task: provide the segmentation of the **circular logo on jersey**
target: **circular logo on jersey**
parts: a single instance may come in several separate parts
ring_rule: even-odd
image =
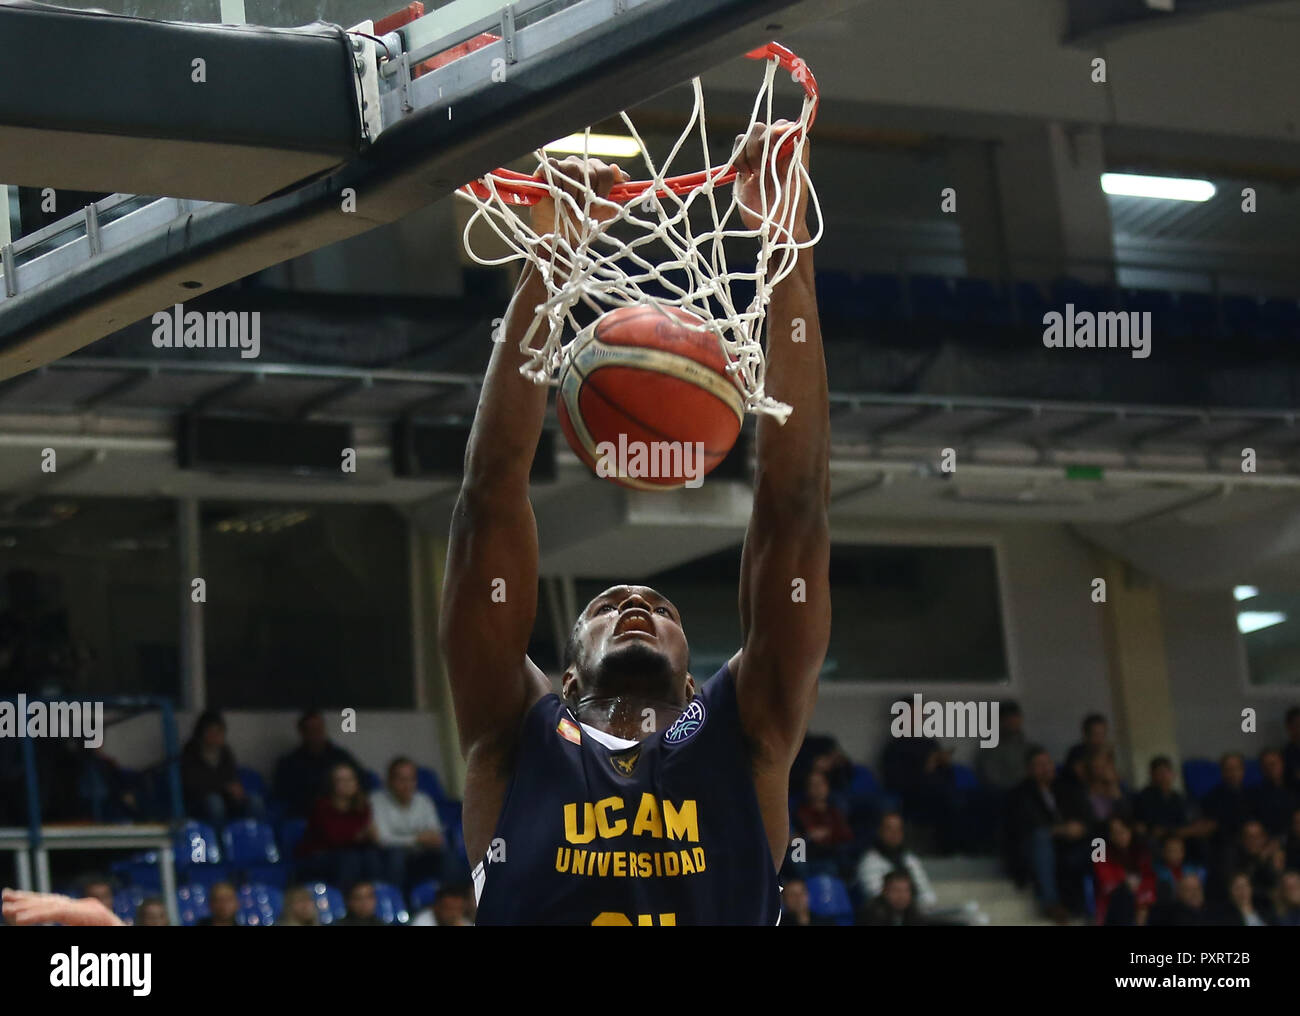
[[[706,718],[705,708],[700,698],[695,698],[665,732],[664,737],[665,743],[672,745],[680,744],[696,734],[702,727]]]

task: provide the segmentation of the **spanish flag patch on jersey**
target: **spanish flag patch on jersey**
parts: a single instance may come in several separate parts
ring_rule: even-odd
[[[562,717],[556,729],[561,736],[572,743],[577,744],[581,744],[581,734],[580,730],[576,725],[566,718]]]

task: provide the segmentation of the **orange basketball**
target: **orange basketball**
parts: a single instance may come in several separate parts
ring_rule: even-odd
[[[636,489],[659,490],[698,485],[702,477],[718,465],[736,442],[743,420],[743,396],[732,375],[725,371],[726,361],[715,334],[683,326],[682,321],[703,325],[703,320],[679,308],[660,309],[644,305],[610,310],[575,347],[560,378],[558,409],[561,427],[573,451],[598,475]]]

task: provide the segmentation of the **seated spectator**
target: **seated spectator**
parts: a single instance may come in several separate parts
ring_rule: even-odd
[[[812,926],[833,924],[834,922],[816,916],[811,913],[809,892],[805,880],[796,877],[786,880],[781,895],[781,909],[780,926]]]
[[[918,907],[922,912],[934,908],[937,902],[935,894],[926,876],[920,858],[904,847],[904,824],[902,816],[896,812],[890,812],[881,818],[874,844],[864,855],[857,872],[858,883],[865,897],[869,899],[878,896],[882,892],[885,876],[891,871],[902,868],[910,874]]]
[[[1023,730],[1023,715],[1020,707],[1014,700],[999,704],[999,740],[995,746],[979,749],[976,758],[976,771],[980,782],[998,791],[1005,793],[1010,791],[1023,780],[1025,771],[1025,755],[1028,745]]]
[[[1187,874],[1194,874],[1203,884],[1206,872],[1203,866],[1187,864],[1184,839],[1176,835],[1169,835],[1162,841],[1160,861],[1153,866],[1156,882],[1156,896],[1160,903],[1171,903],[1176,897],[1176,888],[1179,881]]]
[[[1104,837],[1108,830],[1108,823],[1112,817],[1120,817],[1128,821],[1131,814],[1130,803],[1121,786],[1113,756],[1105,748],[1091,748],[1086,759],[1085,774],[1088,806],[1092,822],[1092,831],[1094,836]]]
[[[1300,871],[1289,870],[1283,873],[1280,883],[1276,912],[1275,925],[1300,927]]]
[[[307,886],[293,886],[285,892],[282,915],[276,923],[283,926],[320,926],[319,913],[313,892]]]
[[[347,911],[345,916],[336,922],[336,926],[384,926],[385,922],[377,916],[377,898],[373,884],[363,880],[350,886],[346,894]]]
[[[1032,878],[1038,903],[1046,915],[1059,923],[1067,923],[1071,912],[1082,912],[1082,880],[1089,863],[1089,856],[1085,805],[1061,800],[1053,788],[1054,765],[1050,756],[1043,748],[1029,749],[1027,762],[1028,776],[1013,792],[1009,810],[1009,836],[1013,851],[1013,870],[1028,873]]]
[[[209,916],[196,921],[198,926],[236,926],[240,924],[238,920],[239,910],[239,901],[235,887],[228,882],[218,882],[211,887],[208,893]]]
[[[97,900],[110,910],[114,907],[114,887],[111,880],[97,873],[84,876],[79,880],[82,898],[93,898]]]
[[[1244,873],[1250,880],[1257,908],[1268,911],[1282,872],[1285,868],[1285,854],[1278,842],[1269,838],[1262,824],[1252,819],[1242,826],[1237,843],[1228,856],[1228,863],[1232,872]]]
[[[914,926],[927,924],[915,902],[911,877],[904,871],[900,869],[886,874],[880,894],[868,902],[859,914],[856,924],[869,926]]]
[[[796,824],[807,842],[807,862],[811,865],[826,867],[838,874],[851,859],[847,849],[853,842],[853,833],[843,812],[831,802],[829,784],[825,774],[814,769],[807,776],[803,799],[796,811]]]
[[[1167,756],[1158,756],[1151,761],[1149,769],[1151,783],[1136,796],[1134,803],[1135,831],[1153,843],[1161,843],[1171,836],[1186,840],[1190,838],[1201,840],[1209,833],[1209,823],[1194,819],[1191,807],[1186,797],[1174,788],[1175,774],[1172,762]]]
[[[301,742],[299,746],[278,760],[273,778],[273,794],[285,807],[287,817],[305,818],[321,794],[329,792],[325,785],[333,768],[341,764],[349,765],[358,773],[362,767],[349,752],[335,745],[328,739],[324,715],[319,709],[309,709],[299,717],[298,726]]]
[[[1267,926],[1269,922],[1256,906],[1254,898],[1249,874],[1241,871],[1231,876],[1228,886],[1228,905],[1221,909],[1221,915],[1217,923],[1224,926]]]
[[[1288,739],[1283,751],[1286,776],[1284,781],[1293,792],[1300,794],[1300,706],[1293,706],[1288,709],[1285,715],[1285,723]]]
[[[1213,824],[1213,838],[1215,845],[1221,849],[1233,843],[1251,812],[1244,790],[1244,758],[1238,753],[1226,753],[1220,760],[1221,782],[1206,794],[1202,804],[1206,816]]]
[[[942,748],[938,741],[929,737],[894,736],[893,729],[881,758],[881,772],[886,790],[901,799],[903,814],[911,821],[934,831],[938,853],[949,854],[971,847],[971,825],[966,802],[956,788],[952,754]],[[903,702],[904,710],[893,718],[891,727],[900,726],[909,732],[912,728],[911,706]]]
[[[338,885],[349,885],[368,880],[380,880],[385,876],[383,858],[375,844],[376,832],[369,803],[353,767],[345,763],[334,767],[330,777],[331,791],[329,796],[319,798],[311,812],[304,835],[298,846],[299,869],[301,876]]]
[[[161,927],[170,926],[165,906],[162,900],[156,897],[148,897],[141,901],[136,910],[133,924],[137,926],[154,926]]]
[[[219,712],[208,709],[197,718],[191,737],[182,750],[180,758],[180,772],[187,814],[220,829],[228,820],[247,817],[263,819],[265,813],[264,804],[258,796],[248,794],[239,781],[235,758],[226,741],[226,724]]]
[[[1081,724],[1082,741],[1071,748],[1068,756],[1078,755],[1085,757],[1100,751],[1114,759],[1114,749],[1109,739],[1109,728],[1107,718],[1101,713],[1093,713],[1086,716]]]
[[[1156,898],[1156,879],[1144,844],[1134,836],[1130,827],[1121,817],[1114,816],[1109,820],[1104,859],[1094,861],[1096,920],[1097,925],[1128,926],[1145,924],[1151,907]]]
[[[472,922],[468,916],[468,901],[472,896],[472,892],[465,888],[457,885],[440,886],[430,906],[416,914],[410,924],[418,926],[471,926]]]
[[[1148,926],[1178,927],[1205,926],[1214,923],[1205,903],[1203,884],[1197,874],[1187,873],[1176,884],[1176,897],[1172,902],[1158,904],[1153,907],[1148,920]]]
[[[802,786],[809,771],[816,769],[826,776],[833,795],[845,793],[852,778],[852,761],[833,737],[826,735],[807,734],[792,767],[791,776],[791,786]]]
[[[379,847],[384,848],[388,882],[407,891],[412,885],[432,878],[443,879],[445,837],[436,808],[431,798],[417,789],[417,770],[413,761],[399,756],[391,762],[388,769],[386,789],[373,793],[370,799]]]
[[[1252,817],[1260,822],[1269,836],[1277,837],[1287,834],[1292,813],[1300,806],[1300,801],[1295,793],[1285,785],[1285,765],[1282,752],[1275,749],[1267,749],[1260,754],[1259,761],[1262,777],[1262,783],[1247,790],[1246,795],[1249,811]]]

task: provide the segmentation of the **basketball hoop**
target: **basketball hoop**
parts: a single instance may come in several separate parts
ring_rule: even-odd
[[[714,192],[736,181],[740,144],[724,164],[714,167],[710,159],[701,81],[693,78],[694,112],[662,165],[656,166],[628,113],[619,114],[640,149],[650,178],[615,185],[602,207],[620,206],[608,221],[596,222],[590,213],[595,194],[585,189],[581,204],[560,185],[573,182],[552,170],[543,151],[535,151],[545,179],[501,168],[459,189],[457,193],[475,206],[463,233],[467,253],[476,263],[492,267],[526,259],[537,267],[548,291],[519,347],[529,359],[520,372],[537,383],[557,384],[571,347],[596,325],[580,326],[572,311],[579,302],[600,314],[619,307],[638,305],[682,308],[705,322],[697,329],[715,334],[750,412],[768,414],[784,422],[792,409],[765,395],[762,328],[773,287],[793,271],[800,250],[815,245],[823,234],[820,207],[801,155],[819,103],[818,85],[804,62],[783,46],[773,42],[746,55],[767,65],[744,137],[758,124],[771,125],[776,70],[783,67],[805,91],[800,116],[774,147],[770,131],[764,141],[763,165],[774,166],[780,156],[791,155],[780,180],[771,172],[759,173],[762,209],[745,209],[761,219],[755,229],[744,225],[735,191],[721,209]],[[546,195],[565,207],[576,230],[554,234],[546,244],[514,209],[533,205]],[[782,205],[792,218],[804,188],[817,225],[807,241],[795,241],[792,221],[776,221]],[[668,176],[672,164],[695,131],[703,150],[704,171]],[[511,251],[502,257],[484,257],[474,250],[470,233],[482,220]],[[723,241],[748,240],[756,246],[754,267],[743,271],[729,269]],[[698,230],[689,219],[697,202],[707,206],[710,226]],[[631,240],[619,238],[619,231],[638,234]],[[583,155],[591,142],[587,127]],[[753,286],[753,298],[745,301],[746,290]],[[660,252],[644,248],[660,244]]]

